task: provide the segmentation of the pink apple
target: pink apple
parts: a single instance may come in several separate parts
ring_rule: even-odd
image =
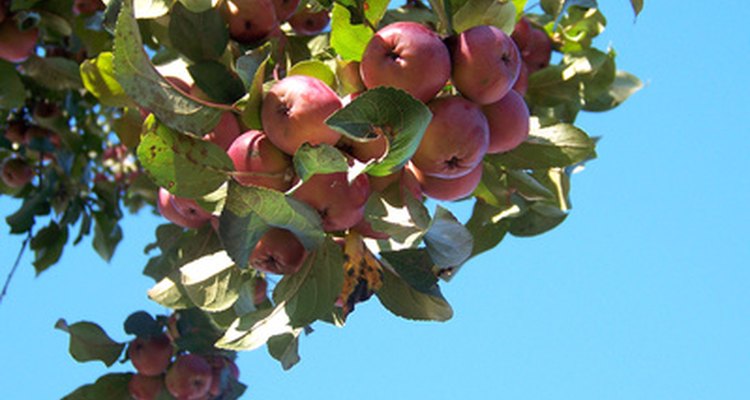
[[[450,53],[438,35],[423,25],[413,22],[398,22],[386,26],[378,31],[369,42],[363,54],[360,69],[363,82],[368,89],[380,86],[390,86],[402,89],[423,102],[427,102],[431,99],[443,88],[450,76],[451,70]]]
[[[148,376],[141,374],[134,374],[131,378],[128,384],[128,389],[130,394],[134,400],[156,400],[163,389],[164,385],[163,381],[163,377],[159,375],[155,376]]]
[[[242,132],[237,119],[232,112],[223,112],[218,123],[211,132],[203,136],[204,139],[213,143],[220,147],[226,151],[232,143]]]
[[[523,59],[527,64],[530,74],[549,65],[551,56],[552,46],[551,40],[545,31],[538,29],[532,29],[528,46],[522,51]]]
[[[193,354],[183,354],[178,357],[168,371],[165,378],[165,383],[168,391],[178,400],[203,400],[209,393],[212,384],[213,372],[211,366],[203,357]]]
[[[518,49],[512,39],[502,31],[494,26],[482,25],[468,29],[450,40],[451,52],[453,63],[452,79],[455,87],[467,98],[479,104],[490,104],[499,100],[511,89],[519,74],[521,59]]]
[[[335,145],[341,135],[333,130],[324,123],[327,118],[342,107],[341,101],[336,93],[322,81],[312,77],[300,75],[286,77],[274,84],[264,98],[262,108],[262,122],[265,133],[274,145],[289,155],[293,155],[302,144],[307,142],[313,145],[324,144]]]
[[[147,376],[156,376],[162,374],[168,367],[174,351],[170,338],[165,334],[161,334],[153,337],[139,337],[130,342],[127,352],[129,359],[137,371],[141,374]]]
[[[529,110],[522,96],[512,90],[508,94],[499,101],[489,105],[483,106],[482,110],[488,120],[490,135],[490,139],[487,153],[491,154],[509,151],[521,144],[528,137],[529,131]]]
[[[237,173],[233,178],[239,183],[246,186],[253,185],[266,187],[281,191],[286,191],[291,187],[294,174],[291,158],[276,147],[263,132],[252,130],[241,135],[232,143],[227,152],[234,164]]]
[[[75,0],[73,4],[73,11],[74,15],[89,15],[94,13],[98,11],[105,10],[106,7],[102,0]]]
[[[480,163],[486,152],[489,141],[489,129],[487,121],[479,106],[459,96],[452,96],[434,99],[428,105],[433,114],[433,118],[427,128],[417,150],[410,161],[425,174],[441,178],[455,178],[468,174],[476,165]]]
[[[228,23],[229,27],[230,36],[237,41],[241,43],[252,43],[263,39],[278,26],[278,21],[274,10],[274,6],[272,0],[228,0],[222,10]]]
[[[363,174],[358,176],[350,185],[347,179],[347,174],[344,172],[328,174],[316,174],[301,185],[292,195],[296,198],[310,205],[317,210],[322,219],[324,230],[329,232],[348,229],[361,220],[364,214],[364,207],[370,194],[369,182],[367,176]]]
[[[194,200],[185,198],[179,198],[170,193],[164,188],[159,188],[157,200],[157,209],[161,215],[171,222],[185,228],[196,229],[201,227],[211,219],[211,214],[201,208]]]
[[[307,255],[306,251],[295,235],[288,230],[272,227],[264,234],[256,245],[250,257],[250,265],[257,270],[268,273],[279,274],[292,274],[298,271],[301,267]]]
[[[300,2],[300,0],[273,0],[274,9],[276,17],[279,22],[286,21],[295,13]]]
[[[20,63],[27,60],[33,54],[36,47],[39,36],[39,30],[35,28],[28,29],[23,31],[18,28],[16,21],[12,18],[7,18],[0,26],[0,58],[13,63]]]
[[[416,167],[412,165],[409,166],[416,179],[420,184],[425,195],[436,200],[454,201],[471,195],[481,181],[482,173],[482,164],[480,163],[466,175],[457,178],[447,179],[438,178],[426,175]]]
[[[295,33],[301,36],[310,36],[318,34],[322,32],[330,22],[330,18],[328,10],[312,11],[312,9],[308,7],[304,7],[297,11],[288,21]]]

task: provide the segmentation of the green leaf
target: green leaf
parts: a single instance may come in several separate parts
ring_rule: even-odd
[[[332,146],[324,144],[317,146],[312,146],[305,142],[296,152],[293,159],[294,168],[297,175],[302,181],[306,181],[312,176],[316,174],[325,174],[348,171],[349,167],[346,157],[339,150]]]
[[[177,0],[189,10],[193,12],[198,13],[206,11],[216,6],[219,2],[219,0]]]
[[[422,202],[408,196],[406,204],[397,204],[386,195],[390,193],[373,193],[368,200],[365,207],[365,217],[375,231],[388,234],[390,238],[387,242],[378,241],[380,248],[386,250],[395,250],[416,247],[421,240],[424,233],[428,228],[430,223],[430,216]],[[397,195],[400,199],[400,188],[394,188]]]
[[[633,94],[643,88],[643,83],[635,76],[624,71],[617,71],[614,80],[610,86],[606,91],[595,98],[586,100],[583,108],[588,111],[594,111],[598,112],[607,111],[620,105]]]
[[[300,361],[300,357],[298,353],[299,341],[299,335],[302,329],[297,329],[292,333],[287,333],[271,337],[267,343],[268,350],[270,355],[281,363],[282,367],[285,371],[290,369]]]
[[[303,75],[317,78],[333,89],[336,89],[336,74],[324,63],[317,60],[305,60],[294,65],[288,72],[287,76],[298,75]]]
[[[452,308],[442,295],[437,285],[431,294],[421,292],[413,288],[401,278],[387,268],[383,268],[383,286],[375,293],[383,306],[394,314],[401,317],[412,320],[446,321],[453,317],[453,312]]]
[[[405,249],[397,251],[384,251],[380,253],[381,257],[386,260],[391,267],[396,271],[401,278],[413,288],[423,293],[430,294],[434,292],[438,281],[438,278],[433,271],[434,262],[428,253],[425,249]]]
[[[506,2],[495,0],[469,0],[459,9],[453,14],[453,26],[456,32],[462,32],[475,26],[484,25],[492,25],[502,30],[508,34],[512,33],[515,25],[516,9],[512,2]]]
[[[118,223],[118,219],[114,216],[106,212],[94,212],[93,215],[95,221],[94,232],[93,247],[103,260],[109,262],[113,255],[117,246],[123,237],[122,230]]]
[[[167,14],[174,0],[133,0],[134,6],[135,18],[140,19],[153,19],[161,17]],[[120,0],[125,3],[131,0]]]
[[[79,70],[79,66],[75,61],[61,57],[43,57],[33,56],[20,65],[24,74],[48,89],[57,90],[78,89],[84,87]]]
[[[0,109],[10,109],[22,107],[24,105],[26,97],[26,89],[22,82],[20,77],[13,64],[0,60]]]
[[[157,242],[147,247],[146,253],[155,247],[161,249],[161,254],[150,259],[143,273],[158,282],[187,263],[203,256],[221,250],[222,246],[217,235],[209,224],[198,230],[187,230],[172,224],[166,224],[157,227],[156,232]]]
[[[41,190],[30,196],[25,197],[21,207],[14,213],[6,217],[6,222],[10,227],[10,233],[15,234],[27,232],[32,228],[35,222],[35,216],[42,215],[46,215],[50,213],[50,205],[49,200],[55,190],[57,178],[55,174],[49,174],[43,178],[45,183]]]
[[[180,268],[181,278],[181,283],[187,294],[195,305],[203,310],[210,312],[217,312],[229,309],[238,300],[242,277],[239,270],[234,263],[223,250],[200,258],[189,263]]]
[[[294,233],[307,250],[311,250],[319,246],[325,237],[319,215],[308,205],[277,191],[260,187],[245,187],[230,181],[225,207],[220,218],[220,235],[228,254],[242,269],[247,266],[249,256],[264,230],[269,225],[289,230]]]
[[[474,239],[472,252],[472,256],[475,256],[493,248],[501,242],[510,227],[510,221],[507,217],[517,210],[511,209],[504,209],[492,206],[478,199],[474,205],[471,217],[466,223],[466,227],[472,235]]]
[[[226,108],[198,101],[176,89],[158,73],[150,62],[144,50],[137,21],[134,17],[132,0],[123,0],[117,23],[114,48],[115,60],[115,77],[129,97],[141,106],[151,111],[165,124],[172,128],[182,132],[189,132],[200,135],[210,132],[217,125],[222,113]]]
[[[356,0],[350,1],[338,2],[334,3],[331,16],[331,37],[330,41],[331,45],[340,56],[345,60],[351,60],[360,61],[365,48],[374,33],[372,29],[363,23],[354,24],[352,20],[356,21],[357,15],[352,15],[351,10],[357,10]],[[385,13],[390,0],[373,0],[362,4],[367,4],[365,14],[365,18],[374,26],[378,26],[378,23]]]
[[[636,17],[639,15],[642,10],[644,5],[644,1],[642,0],[630,0],[631,4],[632,7]]]
[[[564,221],[568,214],[559,209],[556,205],[545,202],[535,202],[519,217],[514,218],[510,220],[509,232],[513,235],[519,237],[529,237],[541,234],[554,228]]]
[[[150,116],[144,123],[144,132],[137,150],[138,159],[158,186],[162,186],[177,196],[193,198],[211,193],[228,180],[228,175],[233,169],[233,163],[224,150],[212,143],[183,134],[174,131]]]
[[[291,326],[295,328],[303,327],[310,324],[316,320],[330,314],[333,310],[334,304],[342,289],[343,281],[343,266],[344,262],[343,253],[339,245],[328,238],[317,250],[308,255],[300,271],[292,275],[286,275],[277,285],[273,293],[274,301],[278,304],[285,304],[285,311],[289,317]]]
[[[103,105],[117,107],[124,107],[132,104],[132,102],[115,78],[113,60],[114,62],[114,54],[110,52],[104,52],[99,54],[96,58],[85,60],[80,66],[80,72],[84,86],[87,90],[96,97]]]
[[[187,309],[195,306],[181,283],[181,272],[178,270],[172,272],[167,276],[162,279],[147,292],[148,297],[155,302],[165,307],[177,310]]]
[[[225,22],[217,10],[210,8],[202,12],[193,12],[179,2],[172,7],[169,24],[169,35],[173,48],[195,62],[206,60],[218,60],[224,52],[229,41],[229,32]]]
[[[191,309],[180,310],[175,312],[175,317],[177,320],[177,329],[180,335],[175,341],[177,348],[198,354],[204,354],[215,353],[216,349],[213,344],[222,336],[223,330],[218,328],[211,318],[211,315],[197,308],[189,308]]]
[[[224,65],[216,61],[202,61],[188,67],[188,70],[193,78],[196,85],[212,99],[215,101],[226,104],[232,104],[246,94],[245,92],[242,81]]]
[[[415,99],[403,90],[387,87],[379,87],[365,92],[350,103],[330,116],[326,122],[331,128],[356,141],[364,141],[375,137],[379,134],[384,134],[389,141],[390,147],[386,156],[381,162],[372,164],[365,169],[367,173],[374,176],[384,176],[400,170],[414,154],[432,117],[431,113],[425,104]]]
[[[249,351],[258,348],[267,343],[270,338],[280,335],[294,332],[291,326],[289,317],[285,311],[283,303],[271,308],[265,308],[249,314],[244,315],[234,321],[224,334],[214,345],[218,348],[237,351]]]
[[[82,386],[66,396],[61,400],[99,400],[103,399],[112,400],[132,400],[128,387],[128,384],[133,374],[131,373],[111,373],[98,378],[95,383]]]
[[[37,276],[59,260],[61,256],[68,239],[68,229],[67,225],[61,226],[52,220],[49,225],[43,228],[36,233],[30,242],[30,248],[35,252],[35,259],[33,263]]]
[[[552,126],[533,129],[527,140],[515,149],[509,152],[486,156],[492,164],[498,164],[513,169],[543,169],[555,167],[563,167],[575,164],[591,158],[595,156],[595,142],[584,132],[571,124],[559,124]]]
[[[551,65],[534,73],[529,76],[527,93],[526,97],[530,103],[535,105],[552,107],[564,103],[580,103],[579,86],[577,80],[566,78],[563,74],[565,70],[565,65]]]
[[[79,362],[96,361],[100,361],[109,367],[113,365],[119,358],[126,344],[113,341],[104,331],[100,326],[94,323],[84,321],[68,325],[64,319],[59,319],[54,327],[70,334],[69,351],[72,357]]]
[[[460,266],[472,255],[473,243],[473,238],[470,232],[458,220],[451,212],[440,206],[438,206],[429,228],[423,238],[427,251],[435,265],[442,269],[450,269],[449,276],[454,276]]]
[[[263,95],[263,86],[266,68],[270,58],[270,45],[265,45],[237,59],[236,68],[239,76],[243,83],[248,94],[247,98],[244,102],[241,115],[242,122],[250,128],[259,130],[262,129],[261,115],[261,111]]]

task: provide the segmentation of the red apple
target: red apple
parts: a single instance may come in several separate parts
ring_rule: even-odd
[[[25,136],[26,126],[24,122],[19,120],[8,122],[7,130],[4,135],[6,139],[11,142],[18,143],[25,143],[26,141]]]
[[[489,126],[490,138],[489,145],[486,152],[491,154],[509,151],[521,144],[528,137],[529,131],[529,110],[522,96],[512,90],[508,94],[499,101],[482,107],[483,112],[487,118]]]
[[[416,167],[411,164],[410,168],[416,179],[420,184],[424,194],[431,198],[438,200],[451,201],[457,200],[465,197],[471,195],[481,181],[482,173],[482,164],[480,163],[468,174],[458,178],[446,179],[438,178],[426,175]]]
[[[233,178],[239,183],[246,186],[251,185],[262,186],[281,191],[286,191],[291,187],[294,174],[291,158],[276,147],[263,132],[252,130],[241,135],[232,143],[227,152],[234,164],[237,173]]]
[[[148,376],[141,374],[134,374],[131,378],[128,384],[129,393],[133,398],[135,400],[156,400],[158,395],[160,394],[164,386],[163,377],[159,375],[155,376]]]
[[[343,136],[337,145],[339,149],[362,162],[367,162],[371,160],[377,160],[384,156],[387,149],[387,141],[384,135],[378,135],[375,139],[362,142],[351,139]]]
[[[302,36],[310,36],[318,34],[323,31],[330,22],[330,18],[328,10],[312,11],[312,8],[308,7],[304,7],[296,12],[288,21],[295,33]]]
[[[532,29],[529,43],[522,53],[523,59],[527,64],[530,74],[549,65],[551,56],[552,46],[551,40],[545,31],[538,29]]]
[[[8,187],[15,188],[20,188],[30,183],[34,176],[34,172],[30,165],[24,160],[20,158],[10,158],[5,161],[2,166],[2,180]]]
[[[382,192],[389,188],[391,185],[398,184],[402,203],[405,201],[404,197],[407,193],[415,199],[421,199],[423,195],[420,185],[410,168],[405,167],[395,173],[381,177],[369,176],[370,184],[372,191]]]
[[[229,26],[230,37],[241,43],[249,43],[256,42],[264,38],[278,26],[278,21],[274,10],[274,6],[271,0],[230,0],[226,2],[226,6],[222,9]]]
[[[379,86],[392,86],[402,89],[423,102],[427,102],[435,96],[443,87],[449,78],[451,71],[450,53],[438,35],[423,25],[413,22],[398,22],[386,26],[378,31],[369,42],[363,54],[360,69],[363,82],[367,88],[373,88]]]
[[[185,228],[196,229],[201,227],[211,219],[211,214],[199,207],[194,200],[182,198],[178,198],[169,192],[164,188],[159,188],[157,202],[157,209],[161,215],[171,222]]]
[[[307,255],[307,253],[303,246],[292,232],[284,229],[272,227],[264,234],[256,245],[251,255],[249,260],[252,267],[259,271],[270,273],[286,275],[295,273],[300,269]]]
[[[239,370],[235,362],[225,357],[219,356],[214,356],[206,359],[212,368],[212,383],[209,392],[212,397],[220,396],[226,389],[230,378],[237,380],[239,377]]]
[[[165,378],[165,383],[168,391],[178,400],[201,400],[208,395],[211,387],[213,372],[210,364],[204,358],[194,354],[185,354],[177,357],[177,358],[168,371]]]
[[[242,132],[237,119],[232,112],[223,112],[216,127],[214,127],[213,131],[203,136],[204,139],[213,143],[220,147],[226,151],[232,143]]]
[[[361,220],[364,214],[364,207],[370,194],[369,182],[367,176],[363,174],[359,176],[349,185],[346,172],[327,174],[316,174],[304,183],[293,193],[293,197],[310,205],[317,210],[322,219],[324,230],[329,232],[347,229],[351,227]]]
[[[340,134],[333,130],[324,123],[327,118],[342,107],[341,101],[336,93],[322,81],[312,77],[300,75],[293,75],[276,82],[264,98],[262,108],[262,124],[265,132],[271,142],[284,152],[290,155],[294,154],[300,145],[306,142],[315,145],[323,143],[333,145],[339,140]]]
[[[502,31],[494,26],[482,25],[468,29],[450,40],[451,52],[453,63],[452,79],[455,87],[467,98],[479,104],[490,104],[499,100],[511,89],[519,74],[521,59],[518,49],[512,39]]]
[[[274,9],[277,20],[280,22],[288,20],[295,12],[301,0],[273,0]]]
[[[423,172],[428,175],[443,178],[455,178],[468,174],[476,165],[480,163],[486,152],[489,141],[489,130],[487,121],[479,106],[459,96],[450,96],[433,100],[428,105],[434,115],[425,132],[420,144],[410,161]]]
[[[39,30],[35,28],[28,29],[23,31],[19,29],[16,23],[12,18],[7,18],[0,26],[0,58],[13,63],[21,63],[30,57],[34,52],[39,36]]]
[[[173,347],[170,338],[165,334],[161,334],[153,337],[139,337],[130,342],[127,353],[135,369],[141,374],[147,376],[157,376],[163,373],[168,367],[173,354]]]
[[[526,17],[522,17],[515,25],[511,37],[516,44],[519,50],[523,53],[523,50],[528,46],[530,39],[531,32],[533,28],[530,22]]]
[[[518,77],[515,83],[512,88],[512,91],[515,91],[522,96],[524,96],[528,89],[528,67],[526,63],[522,62]]]
[[[106,7],[102,0],[75,0],[73,6],[73,11],[74,15],[89,15],[101,10],[105,10]]]

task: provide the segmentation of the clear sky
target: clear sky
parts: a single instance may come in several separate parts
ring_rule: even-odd
[[[741,121],[750,113],[748,67],[750,60],[750,37],[744,28],[750,5],[743,1],[695,4],[647,0],[642,16],[634,23],[628,0],[600,1],[610,25],[598,44],[612,44],[618,52],[618,66],[640,76],[648,86],[629,101],[609,114],[583,114],[578,123],[592,135],[601,135],[599,158],[573,179],[573,212],[564,224],[547,234],[531,239],[507,238],[499,247],[468,264],[443,291],[455,309],[455,317],[447,323],[414,323],[394,317],[375,300],[359,306],[343,330],[320,324],[301,343],[302,362],[287,373],[262,349],[242,354],[238,362],[249,399],[629,399],[750,399],[750,252],[747,227],[750,223],[750,175],[745,171],[750,150],[750,127]],[[161,314],[166,311],[147,300],[145,292],[153,283],[139,274],[147,259],[141,250],[152,238],[158,219],[143,213],[124,222],[125,237],[110,266],[99,260],[87,243],[66,251],[62,262],[36,279],[30,263],[33,255],[27,253],[0,311],[0,384],[3,399],[56,399],[108,372],[101,363],[78,364],[67,354],[67,335],[52,328],[57,319],[96,321],[117,340],[125,341],[122,320],[138,308]],[[4,278],[22,241],[0,228],[0,277]],[[18,203],[0,198],[2,216],[18,207]]]

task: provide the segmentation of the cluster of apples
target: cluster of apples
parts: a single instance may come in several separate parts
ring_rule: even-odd
[[[317,10],[310,5],[300,6],[300,0],[228,0],[222,5],[220,10],[228,25],[230,36],[239,43],[255,43],[273,37],[281,37],[280,25],[287,21],[294,32],[299,35],[304,36],[313,35],[321,32],[328,24],[330,20],[329,13],[325,9]]]
[[[175,354],[175,350],[172,340],[168,334],[162,332],[155,335],[138,337],[129,343],[127,354],[136,372],[131,378],[128,387],[131,396],[136,400],[155,400],[165,388],[176,400],[209,400],[219,398],[226,389],[230,378],[237,380],[239,376],[239,370],[233,360],[220,355],[202,355],[185,353]]]

